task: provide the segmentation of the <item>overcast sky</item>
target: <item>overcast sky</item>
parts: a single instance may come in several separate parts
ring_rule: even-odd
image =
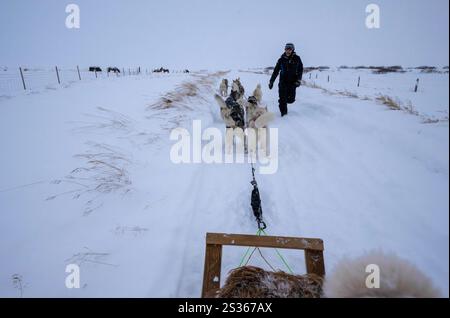
[[[281,53],[286,42],[293,42],[305,65],[399,65],[407,66],[430,65],[444,66],[449,64],[449,0],[380,0],[376,1],[352,0],[286,0],[282,1],[244,0],[80,0],[76,1],[48,0],[31,1],[19,0],[0,0],[0,65],[48,66],[53,65],[67,66],[114,65],[121,67],[141,66],[146,67],[166,66],[170,68],[219,69],[256,67],[273,65]],[[78,4],[80,9],[80,29],[68,29],[65,25],[66,15],[65,8],[68,3]],[[365,10],[369,3],[379,4],[381,29],[368,29],[365,24],[367,14]]]

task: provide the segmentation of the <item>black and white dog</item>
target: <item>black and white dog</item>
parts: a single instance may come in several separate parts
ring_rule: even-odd
[[[227,128],[238,128],[245,129],[245,113],[243,105],[244,88],[241,84],[239,79],[234,80],[232,85],[230,94],[226,100],[217,94],[214,96],[216,100],[220,107],[221,116],[225,123]]]

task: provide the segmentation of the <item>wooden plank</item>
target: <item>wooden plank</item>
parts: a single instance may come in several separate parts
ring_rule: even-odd
[[[325,276],[325,267],[324,263],[323,252],[321,251],[309,250],[305,250],[305,257],[306,269],[308,274],[313,273],[323,277]]]
[[[221,262],[222,254],[222,245],[218,244],[206,244],[205,260],[202,293],[202,297],[206,297],[212,290],[220,289]]]
[[[250,235],[236,234],[214,233],[207,233],[206,242],[208,244],[228,245],[237,246],[243,246],[264,247],[275,248],[296,249],[305,250],[324,251],[323,242],[321,239],[311,238],[284,237],[278,236],[264,236]]]

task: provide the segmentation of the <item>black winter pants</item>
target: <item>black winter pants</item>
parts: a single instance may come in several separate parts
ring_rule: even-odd
[[[281,114],[282,115],[283,115],[287,114],[288,110],[287,108],[287,104],[291,104],[295,102],[296,92],[296,88],[295,83],[290,83],[280,82],[278,86],[279,90],[279,107]]]

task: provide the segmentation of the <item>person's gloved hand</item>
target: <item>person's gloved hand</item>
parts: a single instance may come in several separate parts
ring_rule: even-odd
[[[269,85],[268,86],[270,90],[273,88],[273,82],[269,82]]]
[[[298,80],[295,82],[295,86],[298,87],[301,85],[301,81],[299,80]]]

